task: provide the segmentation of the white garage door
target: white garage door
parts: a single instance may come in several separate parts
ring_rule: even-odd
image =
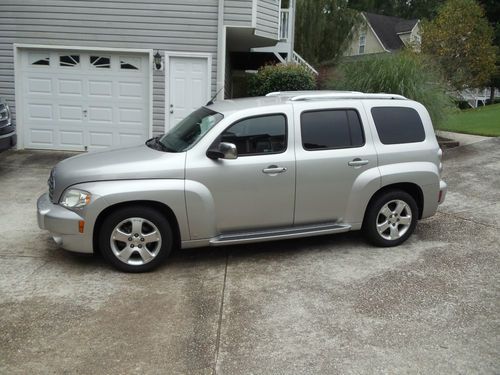
[[[148,55],[136,54],[78,51],[54,51],[26,50],[21,53],[22,107],[19,112],[23,117],[24,146],[28,148],[66,150],[92,150],[120,146],[139,144],[148,138],[150,133],[149,114],[149,70]]]

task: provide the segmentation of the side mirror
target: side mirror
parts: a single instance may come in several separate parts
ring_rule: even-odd
[[[225,142],[221,142],[218,146],[217,149],[209,149],[206,154],[210,159],[237,159],[238,155],[236,146],[232,143]]]

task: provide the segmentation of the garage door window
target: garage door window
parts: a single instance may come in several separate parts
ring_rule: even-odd
[[[60,66],[69,67],[75,67],[79,65],[80,63],[80,56],[78,55],[65,55],[59,57],[60,63],[59,61]]]
[[[31,65],[40,66],[49,66],[50,64],[50,58],[48,55],[47,57],[39,58],[35,58],[35,59],[31,64]]]
[[[126,59],[122,59],[121,61],[120,59],[120,67],[121,69],[132,70],[139,70],[139,68],[140,60],[136,61],[131,59],[124,60]]]
[[[108,69],[110,68],[110,59],[109,57],[101,56],[90,56],[90,61],[91,65],[95,67],[95,68]]]

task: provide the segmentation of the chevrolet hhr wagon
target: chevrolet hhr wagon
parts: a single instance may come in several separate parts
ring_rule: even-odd
[[[395,246],[405,241],[413,232],[418,220],[433,215],[446,194],[446,185],[440,178],[442,153],[437,143],[430,117],[423,105],[398,95],[339,92],[281,92],[262,97],[212,102],[194,111],[166,134],[149,140],[141,146],[78,155],[58,163],[49,174],[49,191],[37,200],[39,228],[46,229],[60,246],[70,251],[92,253],[99,250],[112,265],[123,271],[138,272],[150,270],[162,263],[173,249],[235,244],[321,235],[357,230],[362,230],[370,242],[378,246]]]

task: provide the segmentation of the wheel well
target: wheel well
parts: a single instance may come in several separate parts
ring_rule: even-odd
[[[93,241],[93,246],[94,252],[100,251],[98,246],[100,229],[105,218],[112,212],[118,209],[132,205],[145,206],[153,208],[163,214],[167,219],[172,227],[172,231],[174,235],[174,244],[175,248],[179,248],[181,240],[179,226],[175,215],[171,209],[165,204],[155,201],[148,201],[138,200],[136,201],[128,201],[119,203],[108,207],[99,214],[94,224]]]
[[[367,207],[370,205],[375,198],[382,194],[392,190],[400,190],[404,191],[412,196],[416,203],[418,208],[419,214],[418,219],[421,219],[424,205],[424,198],[423,193],[421,189],[417,184],[411,183],[398,183],[394,184],[388,185],[381,188],[373,195],[368,204]],[[366,210],[365,213],[366,216]]]

